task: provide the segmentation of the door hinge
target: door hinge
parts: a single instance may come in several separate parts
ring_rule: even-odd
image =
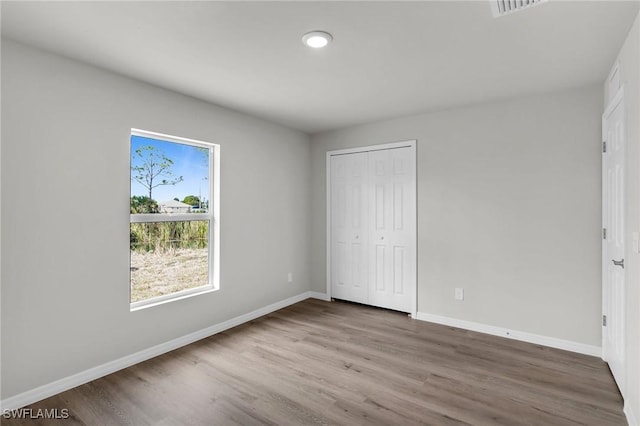
[[[607,238],[607,229],[605,228],[603,228],[602,233],[603,240],[606,240]]]
[[[606,141],[603,141],[602,144],[602,152],[605,153],[607,152],[607,145]]]
[[[607,317],[608,316],[604,315],[602,317],[602,324],[603,326],[607,326]]]

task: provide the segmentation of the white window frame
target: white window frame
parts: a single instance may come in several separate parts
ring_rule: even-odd
[[[133,311],[218,290],[220,273],[220,145],[212,143],[132,128],[130,134],[130,141],[132,136],[136,136],[199,147],[208,149],[209,155],[209,208],[207,213],[182,213],[130,214],[130,223],[148,223],[186,221],[209,221],[208,261],[208,273],[209,281],[206,285],[135,302],[131,302],[131,276],[129,276],[129,292],[130,310]],[[129,145],[131,150],[131,141]]]

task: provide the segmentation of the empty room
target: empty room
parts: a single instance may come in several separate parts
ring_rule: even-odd
[[[477,0],[471,1],[1,1],[0,280],[0,422],[5,425],[65,424],[84,425],[640,425],[640,0]]]

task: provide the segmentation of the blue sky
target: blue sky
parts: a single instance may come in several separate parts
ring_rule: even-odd
[[[177,198],[181,201],[188,195],[202,196],[204,200],[209,200],[209,180],[204,178],[208,178],[209,158],[203,154],[201,149],[194,146],[131,135],[131,167],[142,164],[142,159],[134,152],[139,148],[145,146],[153,146],[156,153],[161,152],[175,163],[170,169],[174,177],[183,176],[183,181],[173,185],[162,185],[153,189],[152,197],[155,201],[161,202]],[[148,195],[148,189],[133,179],[135,172],[131,172],[131,195]],[[160,176],[159,180],[164,179]]]

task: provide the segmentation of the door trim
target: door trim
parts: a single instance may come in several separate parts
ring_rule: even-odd
[[[416,279],[414,283],[414,289],[412,299],[412,309],[411,313],[412,318],[417,318],[417,295],[418,287],[417,282],[418,273],[417,269],[418,263],[417,231],[418,233],[417,214],[418,205],[417,200],[417,176],[418,172],[417,163],[417,140],[409,140],[405,141],[351,148],[327,151],[326,156],[326,293],[329,300],[331,300],[331,206],[331,157],[339,155],[383,150],[409,147],[413,149],[414,159],[416,162],[415,184],[416,191],[415,195],[416,201],[415,227],[416,231],[412,243],[414,247],[414,252],[416,256],[415,263],[415,273]]]

